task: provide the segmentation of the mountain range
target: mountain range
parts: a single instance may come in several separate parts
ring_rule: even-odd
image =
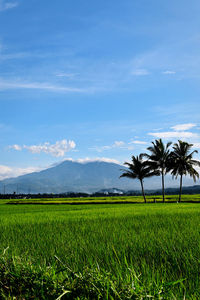
[[[140,184],[137,180],[133,180],[126,178],[119,178],[122,173],[121,169],[125,169],[125,167],[119,164],[110,162],[101,161],[97,161],[82,163],[74,161],[66,160],[57,165],[41,171],[24,175],[14,178],[10,178],[0,181],[0,192],[13,193],[13,192],[22,193],[57,193],[78,192],[93,193],[103,189],[110,189],[114,188],[121,189],[125,191],[132,190],[140,190]],[[161,180],[160,177],[153,177],[145,180],[145,188],[150,190],[155,189],[160,189],[160,184]],[[166,175],[166,187],[178,187],[179,183],[177,180],[172,180],[170,175]],[[193,185],[193,181],[187,177],[184,182],[185,185]]]

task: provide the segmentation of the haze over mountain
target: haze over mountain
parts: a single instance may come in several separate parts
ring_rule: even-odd
[[[3,193],[5,186],[5,193],[11,193],[15,192],[22,193],[53,193],[76,192],[85,192],[90,193],[105,189],[116,188],[126,190],[136,190],[140,189],[140,184],[137,180],[133,180],[126,178],[118,178],[122,173],[121,169],[125,168],[124,167],[116,163],[100,161],[96,161],[83,163],[67,160],[57,165],[41,171],[28,174],[15,178],[11,178],[0,181],[0,188]],[[154,177],[145,180],[145,189],[160,189],[160,177]],[[180,181],[172,180],[170,175],[166,175],[166,187],[177,187]],[[192,185],[194,184],[192,180],[187,178],[184,182],[185,185]]]
[[[122,166],[114,163],[110,163],[99,161],[85,163],[81,163],[72,161],[65,161],[57,165],[41,171],[28,174],[14,178],[7,179],[0,182],[0,187],[6,186],[6,192],[10,192],[17,191],[27,193],[29,190],[33,193],[45,193],[77,192],[94,192],[100,189],[104,188],[108,188],[117,187],[129,189],[135,186],[131,180],[122,179],[118,179],[121,174],[120,168],[124,168]]]

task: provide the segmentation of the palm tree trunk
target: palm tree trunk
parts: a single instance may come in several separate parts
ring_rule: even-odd
[[[180,187],[179,198],[179,202],[181,202],[182,188],[182,179],[183,175],[181,175],[180,178]]]
[[[165,191],[164,178],[164,173],[162,170],[162,190],[163,204],[165,201]]]
[[[146,203],[146,199],[143,185],[143,180],[140,180],[142,191],[143,197],[144,199],[145,204]]]

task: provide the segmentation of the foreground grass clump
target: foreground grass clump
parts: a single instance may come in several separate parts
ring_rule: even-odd
[[[33,298],[38,299],[55,299],[55,295],[62,291],[62,289],[57,282],[57,279],[55,282],[55,273],[52,268],[42,268],[36,267],[30,263],[23,262],[18,258],[0,258],[0,286],[1,298],[6,299],[8,298],[13,299],[14,297],[22,299],[29,299]]]
[[[134,271],[127,266],[127,271],[122,277],[122,274],[114,275],[110,272],[100,269],[98,265],[94,269],[85,267],[82,271],[77,273],[72,271],[69,267],[65,266],[61,263],[61,268],[57,265],[45,267],[34,266],[31,262],[23,262],[18,258],[6,259],[4,257],[0,259],[0,287],[1,299],[15,298],[20,299],[78,299],[150,299],[170,299],[174,296],[171,290],[172,287],[182,282],[182,280],[175,282],[166,283],[162,282],[158,283],[154,282],[145,285],[135,273]]]
[[[0,285],[2,297],[22,299],[55,299],[64,293],[63,298],[73,299],[149,299],[151,294],[151,299],[200,299],[200,204],[161,204],[148,204],[82,205],[77,206],[59,205],[0,205],[0,254]],[[6,254],[2,254],[7,247]]]

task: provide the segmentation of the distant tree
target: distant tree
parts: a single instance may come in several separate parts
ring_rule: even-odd
[[[168,168],[170,157],[170,151],[169,147],[171,146],[172,142],[169,142],[165,145],[162,140],[163,139],[158,139],[160,140],[155,140],[155,142],[152,142],[152,146],[151,146],[146,149],[150,151],[150,154],[144,153],[143,152],[142,157],[146,157],[149,167],[153,170],[159,172],[159,175],[161,175],[162,181],[162,192],[163,202],[165,202],[165,187],[164,178],[166,174],[169,170],[169,166]]]
[[[145,204],[146,203],[146,199],[145,195],[143,182],[144,178],[146,178],[151,177],[155,175],[159,175],[159,172],[154,170],[152,170],[151,166],[150,168],[146,161],[143,161],[142,156],[143,155],[138,155],[140,156],[132,156],[132,163],[125,162],[124,164],[128,166],[128,170],[123,170],[122,169],[123,173],[120,177],[127,177],[133,179],[137,179],[139,180],[141,185],[142,193],[144,200]]]
[[[191,152],[190,152],[193,145],[183,141],[179,140],[178,139],[178,143],[174,143],[173,150],[171,154],[171,160],[169,168],[171,171],[172,176],[176,178],[180,175],[180,185],[179,198],[179,202],[181,202],[182,189],[182,185],[183,175],[188,175],[193,178],[194,182],[196,182],[196,179],[199,178],[199,174],[194,168],[194,166],[200,166],[200,162],[196,160],[193,159],[193,157],[194,153],[198,153],[197,149]]]

